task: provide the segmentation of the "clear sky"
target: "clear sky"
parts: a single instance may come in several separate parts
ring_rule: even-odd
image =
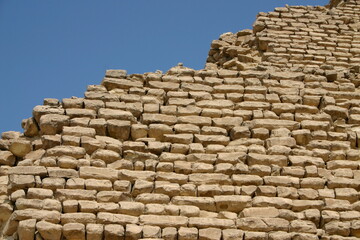
[[[0,0],[0,133],[6,131],[22,131],[21,120],[32,116],[32,108],[42,104],[44,98],[65,98],[73,96],[82,97],[88,84],[100,84],[106,69],[125,69],[130,73],[141,73],[159,70],[166,71],[179,62],[190,68],[199,69],[204,67],[211,41],[218,38],[224,32],[237,32],[251,27],[258,12],[267,12],[284,5],[325,5],[329,0],[226,0],[222,1],[214,0],[80,0],[69,0]]]

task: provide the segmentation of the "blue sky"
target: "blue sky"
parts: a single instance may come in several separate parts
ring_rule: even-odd
[[[73,96],[82,97],[88,84],[100,84],[106,69],[125,69],[130,73],[141,73],[159,70],[166,71],[179,62],[183,62],[185,66],[197,69],[203,69],[211,41],[226,32],[235,32],[251,27],[258,12],[267,12],[284,5],[325,5],[329,0],[255,0],[251,1],[237,0],[184,0],[180,1],[168,0],[78,0],[74,1],[66,0],[61,1],[49,0],[0,0],[0,133],[6,131],[22,131],[21,120],[32,116],[32,108],[42,104],[44,98],[65,98]]]

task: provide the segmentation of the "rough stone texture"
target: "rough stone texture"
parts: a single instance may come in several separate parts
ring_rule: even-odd
[[[36,106],[31,117],[22,122],[24,134],[10,131],[1,134],[0,145],[0,239],[92,239],[96,240],[109,239],[212,239],[216,240],[245,239],[360,239],[360,153],[359,149],[360,137],[360,0],[331,0],[327,7],[297,6],[280,7],[271,12],[258,14],[252,30],[221,34],[219,39],[212,42],[205,68],[200,70],[191,69],[179,64],[165,73],[128,74],[123,70],[107,70],[102,84],[89,86],[83,98],[45,99],[43,106]]]

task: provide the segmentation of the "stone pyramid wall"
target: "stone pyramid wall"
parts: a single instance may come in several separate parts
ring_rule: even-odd
[[[34,107],[33,117],[23,121],[24,133],[4,132],[0,141],[0,227],[4,239],[71,240],[154,239],[265,240],[360,239],[360,153],[359,149],[360,119],[360,0],[334,1],[325,7],[310,7],[300,6],[277,8],[272,12],[259,14],[252,30],[224,34],[212,43],[205,69],[195,70],[179,65],[164,73],[127,74],[124,70],[108,70],[101,85],[89,86],[84,98],[44,99],[44,105]]]

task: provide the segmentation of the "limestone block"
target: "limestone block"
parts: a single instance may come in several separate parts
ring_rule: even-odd
[[[90,109],[85,109],[73,108],[69,108],[67,109],[66,110],[66,115],[70,117],[71,119],[75,119],[78,118],[77,120],[81,119],[87,122],[88,124],[89,119],[93,119],[96,118],[96,113],[94,110]],[[85,119],[86,118],[88,119]]]
[[[350,232],[351,222],[343,222],[337,221],[333,221],[328,223],[324,226],[326,233],[327,233],[331,235],[338,235],[346,237],[350,235]]]
[[[9,151],[0,151],[0,165],[4,165],[13,166],[15,163],[16,159],[14,155]]]
[[[290,222],[290,231],[293,232],[310,233],[316,234],[317,233],[317,229],[314,223],[310,221],[302,220],[295,220]]]
[[[306,188],[319,189],[323,189],[325,185],[326,181],[325,179],[321,178],[314,178],[308,177],[310,178],[305,178],[300,180],[300,184],[301,188]]]
[[[225,117],[221,118],[212,118],[213,126],[224,128],[228,131],[235,127],[240,126],[243,121],[242,117]]]
[[[104,212],[99,212],[97,215],[97,223],[104,224],[118,224],[122,225],[131,224],[137,224],[138,222],[138,217],[131,216],[123,214],[116,214]]]
[[[187,145],[192,143],[193,141],[193,134],[164,134],[164,141],[169,142],[175,144],[173,143],[185,144]]]
[[[167,227],[162,230],[162,238],[165,240],[176,240],[178,235],[177,233],[177,229],[173,227]]]
[[[11,153],[18,157],[23,157],[27,154],[32,150],[32,146],[30,141],[23,139],[17,139],[11,141],[9,149]]]
[[[119,200],[123,200],[128,199],[128,195],[121,192],[115,191],[101,191],[97,193],[96,197],[98,202],[113,202],[115,203],[121,201]]]
[[[324,206],[324,202],[321,200],[293,200],[293,203],[292,210],[296,212],[305,210],[310,208],[312,209],[316,209],[321,210]]]
[[[105,77],[102,82],[102,85],[104,85],[108,91],[115,89],[128,89],[132,87],[139,87],[139,88],[143,87],[143,83],[141,81],[129,80],[128,80],[121,78],[120,79],[111,77]],[[123,77],[122,75],[121,77]]]
[[[352,221],[351,226],[351,236],[353,236],[359,238],[360,236],[360,221],[358,220],[354,220],[356,221]]]
[[[279,128],[286,128],[290,130],[295,130],[300,128],[300,124],[298,122],[289,120],[285,120],[269,119],[255,119],[251,121],[251,123],[250,127],[253,128],[265,128],[271,130]]]
[[[132,140],[135,140],[139,138],[146,138],[148,133],[148,127],[147,125],[139,124],[133,124],[131,127],[131,136]]]
[[[199,208],[195,206],[179,205],[180,213],[181,216],[191,217],[195,217],[199,216],[200,212],[200,209]]]
[[[194,173],[189,175],[189,182],[191,182],[197,185],[206,184],[231,184],[231,181],[229,176],[221,173]]]
[[[107,129],[110,137],[124,141],[129,139],[130,135],[131,125],[130,121],[120,120],[108,120],[107,123]]]
[[[53,135],[54,135],[61,132],[63,127],[69,125],[70,121],[69,122],[70,117],[65,115],[55,114],[45,114],[47,115],[43,115],[36,120],[39,124],[40,129],[42,134]]]
[[[77,159],[83,158],[85,156],[86,152],[84,148],[71,146],[57,146],[47,150],[46,154],[48,155],[46,156],[52,156],[57,157],[62,156],[64,155],[73,157]]]
[[[293,138],[296,140],[296,144],[299,145],[305,145],[309,143],[311,139],[310,129],[302,129],[300,130],[294,130],[292,133]]]
[[[64,125],[62,134],[67,135],[75,136],[79,137],[86,136],[91,137],[95,137],[96,133],[95,129],[86,127],[82,127],[78,126],[74,127],[67,127],[65,126]]]
[[[303,156],[289,156],[289,160],[292,166],[300,166],[302,167],[314,165],[318,167],[322,168],[326,165],[325,164],[323,159],[319,157]]]
[[[127,180],[133,183],[137,180],[143,180],[150,181],[154,181],[156,174],[155,172],[151,171],[135,171],[123,169],[122,169],[118,171],[118,175],[119,179],[123,180]]]
[[[31,118],[25,119],[23,120],[21,124],[23,129],[24,129],[24,135],[28,137],[33,137],[37,136],[39,132],[39,128],[34,118],[32,116]]]
[[[349,201],[348,200],[334,199],[326,198],[325,200],[325,204],[324,209],[328,210],[341,211],[346,211],[351,210],[351,205]]]
[[[249,217],[266,218],[277,218],[279,215],[279,210],[274,207],[248,207],[250,208],[245,208],[241,213],[241,217]],[[251,199],[248,200],[251,201]]]
[[[325,113],[329,114],[333,120],[335,120],[339,118],[346,119],[347,119],[349,115],[348,114],[348,109],[333,105],[328,105],[323,109]]]
[[[40,199],[53,198],[53,191],[49,189],[31,188],[29,188],[27,192],[27,198],[34,199]]]
[[[104,229],[103,225],[99,224],[91,224],[91,223],[86,225],[86,236],[88,239],[101,240],[103,239],[103,235]]]
[[[295,147],[296,145],[296,140],[294,138],[290,137],[273,137],[266,139],[265,144],[267,148],[269,148],[275,146],[280,146]]]
[[[48,178],[44,178],[42,181],[42,187],[48,189],[56,190],[57,189],[63,189],[65,186],[65,179],[61,178],[50,177]]]
[[[335,195],[337,199],[340,199],[347,200],[352,203],[358,201],[359,195],[358,197],[358,193],[355,189],[351,188],[336,188],[335,191]]]
[[[341,187],[349,188],[353,188],[358,189],[360,185],[359,181],[355,180],[357,179],[352,179],[340,177],[334,177],[329,179],[328,178],[327,184],[328,188],[332,189],[335,188],[343,188]]]
[[[112,181],[114,181],[118,179],[118,171],[114,169],[108,168],[88,167],[80,167],[79,171],[81,179],[82,178],[89,179],[93,178],[94,179],[106,179]]]
[[[247,110],[270,110],[270,103],[266,102],[258,101],[244,101],[236,104],[236,109]]]
[[[321,130],[328,131],[330,126],[330,125],[328,121],[319,121],[307,120],[303,120],[302,122],[301,120],[301,125],[302,129],[308,129],[312,131]]]
[[[131,202],[121,201],[120,203],[119,201],[120,208],[118,212],[122,214],[130,215],[135,216],[139,216],[143,213],[145,209],[145,205],[143,203],[137,202]]]
[[[283,113],[294,113],[295,111],[295,105],[290,103],[273,103],[271,107],[271,111],[275,112],[278,116],[279,115]]]
[[[230,134],[231,140],[234,140],[242,138],[250,138],[251,134],[249,127],[245,126],[238,126],[231,129]]]
[[[188,182],[188,176],[184,174],[179,174],[171,172],[157,172],[156,176],[156,180],[159,181],[167,181],[173,183],[184,184]]]
[[[257,231],[261,232],[280,231],[288,231],[289,226],[289,222],[287,220],[279,218],[264,218],[248,217],[244,217],[246,218],[241,218],[237,219],[236,224],[239,229],[247,231]]]
[[[180,85],[179,83],[168,82],[154,81],[149,81],[148,84],[150,88],[155,88],[164,89],[166,91],[177,91],[179,89]]]
[[[215,228],[207,228],[205,229],[200,229],[199,232],[199,240],[220,240],[222,235],[222,233],[221,229]]]
[[[38,209],[42,209],[43,204],[41,200],[37,199],[27,199],[19,198],[21,199],[17,199],[15,205],[17,210],[23,210],[29,208]]]
[[[45,167],[41,166],[17,166],[9,168],[8,174],[10,175],[14,174],[19,175],[34,175],[43,176],[41,177],[47,176],[47,172],[48,173]]]
[[[80,223],[68,223],[64,225],[63,226],[63,236],[68,240],[85,240],[85,225]]]
[[[45,220],[52,223],[59,223],[61,214],[57,211],[38,210],[30,209],[25,209],[23,210],[15,210],[12,215],[11,218],[11,220],[20,221],[29,219],[44,220]]]
[[[67,199],[78,200],[95,200],[97,191],[96,190],[92,190],[74,189],[56,189],[55,195],[55,199],[57,199],[60,201],[69,200]]]
[[[208,197],[202,197],[184,196],[176,196],[172,198],[172,203],[176,205],[190,205],[195,206],[201,209],[201,210],[214,211],[216,210],[216,207],[214,198]]]
[[[17,228],[18,235],[20,240],[30,240],[34,239],[35,231],[36,220],[34,219],[27,219],[29,220],[24,220],[19,222],[18,229]]]
[[[151,203],[166,204],[170,202],[170,197],[164,194],[152,193],[144,193],[139,195],[138,195],[135,200],[142,203],[146,204]]]
[[[208,218],[198,217],[190,217],[189,220],[189,227],[196,227],[200,229],[205,228],[219,228],[223,229],[230,228],[235,228],[235,222],[234,220],[226,219]]]
[[[230,141],[230,138],[226,136],[212,135],[203,135],[195,134],[194,137],[194,142],[196,143],[200,143],[204,146],[207,146],[211,144],[217,144],[226,146]]]
[[[141,122],[144,124],[148,125],[151,124],[158,124],[173,125],[177,123],[177,118],[178,117],[169,115],[161,114],[154,114],[144,113],[142,116]]]
[[[194,153],[186,156],[186,160],[189,162],[201,162],[205,163],[214,164],[216,162],[217,156],[216,154],[212,154],[198,153]]]
[[[188,218],[184,216],[167,216],[161,215],[163,216],[155,215],[141,215],[139,219],[140,223],[146,225],[154,225],[162,227],[162,228],[167,227],[183,227],[187,226],[188,222]]]
[[[282,176],[265,176],[264,179],[264,181],[266,185],[279,186],[293,187],[298,188],[300,187],[299,178],[294,177]]]
[[[125,238],[125,231],[123,226],[115,224],[107,224],[109,225],[105,225],[104,230],[104,239],[109,240],[124,240]]]
[[[214,196],[215,205],[218,212],[223,211],[227,211],[239,213],[241,211],[246,208],[251,207],[251,198],[252,197],[248,196],[226,195],[228,196],[222,195],[224,196]]]
[[[232,177],[232,182],[238,186],[249,185],[257,185],[255,186],[261,185],[263,184],[263,180],[260,176],[254,175],[249,175],[233,174]]]
[[[158,141],[163,141],[164,139],[164,135],[167,134],[173,134],[173,128],[165,124],[150,124],[149,127],[148,135],[150,138],[154,138]]]
[[[136,240],[141,238],[142,234],[142,226],[140,226],[133,224],[127,224],[125,230],[126,228],[125,237],[126,235],[126,239],[132,240]]]
[[[261,196],[257,196],[252,199],[252,206],[255,207],[274,207],[280,209],[289,209],[292,207],[293,203],[294,202],[290,199],[279,197],[269,197]]]
[[[208,108],[221,109],[225,108],[232,109],[234,108],[234,104],[232,101],[228,100],[223,100],[219,99],[217,100],[203,100],[196,102],[196,106],[200,107],[201,108]]]
[[[54,224],[43,220],[40,221],[36,223],[36,228],[39,233],[44,240],[59,240],[61,239],[62,231],[62,226],[58,224]]]
[[[100,159],[104,161],[105,163],[109,164],[121,159],[119,153],[111,150],[101,149],[96,150],[91,156],[94,159]]]
[[[48,167],[47,169],[49,177],[54,178],[78,178],[78,176],[79,176],[77,171],[73,169],[64,169],[57,167]]]
[[[12,191],[28,188],[35,187],[35,177],[31,175],[9,175],[9,181],[8,188]]]
[[[198,239],[198,229],[194,227],[189,227],[191,228],[185,227],[180,227],[178,231],[178,240],[194,240]]]

